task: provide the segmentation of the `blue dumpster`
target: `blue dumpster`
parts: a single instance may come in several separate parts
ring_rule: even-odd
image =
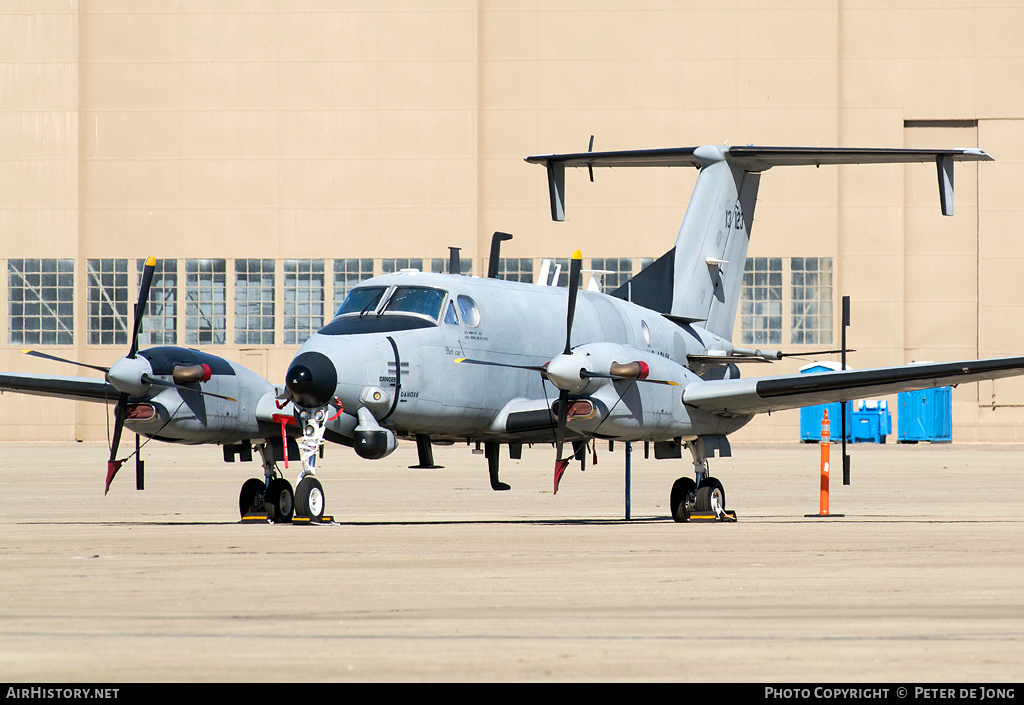
[[[857,408],[851,413],[852,427],[852,442],[859,442],[885,443],[887,437],[892,431],[891,416],[888,410],[887,400],[861,400],[853,404]]]
[[[922,441],[937,442],[952,442],[951,386],[900,393],[898,399],[897,442],[902,443],[914,443]]]

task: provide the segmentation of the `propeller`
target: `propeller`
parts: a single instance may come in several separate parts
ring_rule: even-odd
[[[558,404],[558,423],[555,430],[556,456],[554,472],[554,494],[557,494],[560,480],[570,460],[562,458],[569,407],[569,387],[564,385],[558,385],[560,389]],[[566,329],[566,341],[562,356],[571,356],[571,336],[581,276],[582,256],[580,250],[574,250],[570,261]],[[557,359],[548,364],[549,371],[553,362],[557,364]]]
[[[574,453],[567,458],[562,457],[570,408],[569,398],[571,393],[578,393],[585,388],[588,378],[600,378],[618,381],[640,381],[675,386],[679,384],[670,380],[648,379],[649,366],[641,361],[624,363],[612,362],[608,373],[594,372],[582,366],[572,353],[571,338],[582,270],[582,253],[575,249],[570,260],[566,322],[566,338],[563,352],[542,366],[516,364],[459,358],[454,362],[461,363],[537,371],[560,390],[557,402],[557,423],[555,430],[556,457],[554,471],[554,493],[557,493],[560,480]]]
[[[140,331],[145,314],[157,259],[151,256],[146,260],[140,282],[138,300],[135,306],[131,340],[128,354],[109,367],[89,364],[28,349],[20,352],[34,357],[78,366],[103,372],[106,379],[119,393],[115,408],[115,419],[107,468],[105,495],[109,490],[110,484],[120,467],[128,458],[118,461],[116,457],[125,422],[128,416],[128,402],[131,397],[144,394],[151,385],[174,388],[180,391],[211,396],[233,402],[238,402],[235,398],[195,388],[187,385],[210,380],[211,371],[208,365],[175,366],[172,371],[172,382],[156,378],[151,375],[152,369],[148,361],[137,356]]]
[[[148,301],[149,294],[156,263],[155,257],[150,256],[145,263],[140,284],[139,295],[134,311],[134,322],[130,348],[127,356],[116,363],[106,374],[107,379],[116,387],[120,389],[117,383],[119,375],[118,367],[136,368],[136,365],[125,360],[135,361],[138,348],[138,337]],[[116,456],[127,413],[129,393],[121,390],[115,408],[115,422],[112,436],[110,453],[108,461],[104,495],[106,495],[113,479],[124,460],[117,461]],[[144,381],[147,376],[143,373],[137,378]]]

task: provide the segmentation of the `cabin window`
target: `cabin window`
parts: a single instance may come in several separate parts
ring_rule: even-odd
[[[474,300],[468,296],[462,295],[458,295],[457,300],[464,324],[468,327],[477,327],[480,322],[480,312]]]
[[[373,312],[379,303],[382,296],[387,287],[358,287],[351,290],[342,303],[337,312],[336,316],[353,313],[357,313],[361,314]]]
[[[390,299],[385,309],[385,313],[409,313],[427,316],[435,320],[440,320],[441,308],[446,296],[446,292],[442,290],[424,287],[398,287]]]

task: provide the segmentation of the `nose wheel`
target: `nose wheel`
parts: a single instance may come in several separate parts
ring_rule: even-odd
[[[308,518],[314,521],[319,521],[323,520],[325,503],[323,489],[320,482],[314,477],[306,476],[299,483],[295,490],[294,496],[295,502],[295,511],[297,516]]]

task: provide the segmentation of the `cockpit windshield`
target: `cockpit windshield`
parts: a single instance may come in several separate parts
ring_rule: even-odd
[[[424,315],[436,321],[440,318],[441,309],[446,297],[446,291],[425,287],[398,287],[389,300],[383,313],[408,313]]]
[[[382,296],[386,290],[386,287],[362,287],[360,288],[355,288],[350,291],[337,311],[336,316],[353,313],[357,313],[361,314],[373,312],[376,308]]]

